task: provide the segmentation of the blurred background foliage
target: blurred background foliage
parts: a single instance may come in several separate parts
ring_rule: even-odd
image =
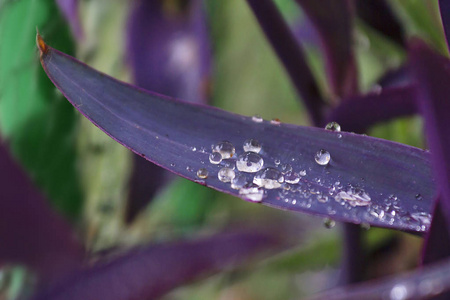
[[[121,80],[130,81],[130,71],[125,58],[125,30],[132,0],[80,0],[79,12],[85,37],[76,43],[54,0],[0,0],[0,128],[2,138],[10,144],[15,155],[51,202],[52,206],[73,223],[89,252],[94,253],[112,248],[130,247],[134,245],[213,233],[229,228],[250,227],[273,227],[292,236],[298,246],[291,250],[249,267],[224,273],[172,292],[163,299],[289,299],[334,286],[338,278],[340,250],[340,225],[327,230],[318,218],[281,211],[243,201],[179,178],[172,181],[130,222],[125,222],[131,171],[131,152],[116,143],[75,111],[48,79],[41,68],[35,44],[36,26],[51,46],[76,57],[91,66]],[[308,126],[308,117],[283,68],[263,35],[245,1],[241,0],[209,0],[205,6],[209,22],[213,53],[212,105],[243,115],[260,115],[266,119],[278,118],[284,122]],[[376,81],[386,70],[398,67],[407,59],[404,49],[357,20],[354,37],[362,91],[372,90]],[[371,260],[367,276],[376,277],[401,271],[415,266],[421,240],[410,235],[379,229],[370,229],[365,236],[367,252]],[[443,53],[447,52],[438,13],[437,1],[409,0],[394,0],[387,2],[401,21],[408,36],[419,36]],[[419,147],[425,147],[422,134],[422,120],[418,117],[409,117],[374,126],[367,134]],[[23,269],[18,267],[0,270],[0,299],[13,299],[29,279]],[[323,57],[314,41],[305,41],[304,45],[310,64],[322,90],[327,94]],[[303,13],[294,1],[276,0],[277,5],[294,31],[306,23]],[[178,1],[164,0],[171,5],[177,5]]]

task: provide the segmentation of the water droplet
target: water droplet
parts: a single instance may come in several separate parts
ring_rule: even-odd
[[[171,163],[170,165],[171,167],[175,167],[175,163]]]
[[[286,173],[284,177],[286,183],[293,184],[297,184],[300,180],[299,175],[291,171],[290,171]]]
[[[416,213],[412,213],[411,216],[414,220],[420,222],[421,225],[425,225],[427,228],[431,223],[431,216],[429,213],[423,212],[414,212]]]
[[[222,156],[221,154],[217,152],[214,152],[210,154],[209,159],[212,164],[219,164],[222,160]]]
[[[299,175],[302,176],[306,176],[307,173],[306,170],[303,170],[299,172]]]
[[[213,149],[213,152],[217,152],[221,154],[222,155],[222,159],[228,159],[232,157],[235,153],[235,148],[232,143],[228,142],[229,141],[224,141],[215,145]]]
[[[346,191],[342,191],[338,193],[335,197],[335,200],[338,202],[345,201],[344,204],[347,203],[351,205],[352,206],[367,206],[371,204],[371,199],[369,195],[363,190],[358,188],[350,188]]]
[[[285,164],[281,166],[281,172],[283,173],[287,173],[292,171],[292,166],[289,164]]]
[[[200,168],[197,172],[197,177],[204,179],[206,179],[207,178],[209,174],[207,170],[208,169],[202,168]]]
[[[252,152],[259,153],[261,150],[261,145],[257,140],[253,139],[249,139],[244,142],[243,147],[244,151],[248,152]]]
[[[269,122],[274,125],[280,125],[281,123],[280,119],[276,118],[273,119]]]
[[[267,189],[275,189],[281,187],[281,183],[285,182],[284,181],[284,178],[281,172],[274,168],[270,167],[268,167],[258,172],[253,179],[253,183],[257,184],[259,186],[263,187]]]
[[[236,162],[236,166],[239,171],[251,173],[258,172],[263,166],[264,162],[262,158],[259,154],[252,152],[246,152],[241,155],[238,158]]]
[[[246,176],[242,174],[237,174],[231,181],[231,186],[233,189],[237,189],[237,190],[242,188],[248,183],[247,180]]]
[[[418,194],[415,195],[416,200],[420,201],[423,200],[423,196],[422,195],[418,193]]]
[[[218,179],[223,182],[231,182],[232,179],[235,178],[235,173],[232,169],[225,167],[221,169],[220,169],[218,173]]]
[[[341,127],[338,123],[334,122],[332,122],[328,123],[325,127],[325,129],[330,131],[339,132],[341,131]]]
[[[239,190],[239,195],[248,200],[254,202],[261,202],[264,197],[264,189],[254,184],[250,184],[245,186]]]
[[[274,162],[277,167],[281,162],[280,159],[275,159]]]
[[[337,136],[339,139],[342,138],[342,134],[337,134]]]
[[[336,223],[335,222],[335,221],[329,218],[325,218],[323,222],[324,226],[328,229],[330,229],[334,227]]]
[[[331,157],[329,152],[323,149],[321,149],[316,153],[315,158],[316,163],[320,165],[327,165],[329,162]]]
[[[191,149],[193,152],[197,151],[197,148],[195,147],[191,147]]]
[[[391,300],[402,300],[407,299],[408,295],[408,291],[407,287],[403,284],[396,284],[391,290],[389,295]]]
[[[259,115],[255,115],[252,117],[252,121],[258,123],[259,123],[263,122],[263,118]]]
[[[328,196],[324,195],[318,195],[317,198],[318,202],[323,203],[329,202],[328,201]]]

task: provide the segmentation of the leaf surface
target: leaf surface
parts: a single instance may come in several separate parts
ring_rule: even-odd
[[[281,209],[310,213],[353,223],[362,223],[414,232],[427,231],[435,188],[431,176],[429,154],[419,149],[380,139],[344,132],[334,132],[322,129],[255,120],[251,117],[241,116],[210,107],[188,103],[133,87],[100,73],[72,58],[46,45],[41,43],[41,58],[43,66],[50,78],[76,108],[96,125],[117,141],[149,160],[179,175],[207,186],[252,201],[259,201],[263,204]],[[245,167],[233,172],[250,185],[252,181],[265,187],[233,189],[230,183],[219,180],[219,171],[224,167],[233,168],[240,156],[244,154],[243,145],[247,139],[255,139],[263,146],[259,156],[264,160],[263,169],[269,167],[285,173],[279,181],[258,181],[254,173],[245,172]],[[209,159],[212,146],[227,140],[234,146],[236,152],[231,159],[225,159],[219,164],[212,164]],[[320,165],[315,160],[315,155],[323,148],[332,156],[328,165]],[[203,168],[208,172],[207,178],[199,178],[196,173]],[[290,167],[294,173],[289,174]]]

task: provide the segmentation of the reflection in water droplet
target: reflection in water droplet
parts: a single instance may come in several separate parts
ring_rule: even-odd
[[[250,184],[245,186],[239,190],[239,195],[240,195],[246,199],[255,202],[261,202],[264,197],[264,189],[254,184]]]
[[[341,131],[341,127],[338,123],[334,122],[332,122],[328,123],[325,127],[325,129],[330,131],[339,132]]]
[[[325,218],[323,222],[325,227],[328,229],[330,229],[334,227],[336,223],[335,222],[335,221],[329,218]]]
[[[274,125],[280,125],[281,123],[280,119],[276,118],[273,119],[269,122]]]
[[[263,118],[259,115],[255,115],[252,117],[252,121],[258,123],[259,123],[263,122]]]
[[[221,154],[222,155],[222,159],[228,159],[232,157],[235,153],[235,148],[232,143],[228,142],[229,141],[224,141],[215,145],[213,149],[213,152],[217,152]]]
[[[352,206],[367,206],[371,204],[371,199],[369,195],[362,189],[356,188],[350,188],[346,191],[342,191],[338,193],[335,197],[335,200],[338,202],[345,201],[344,204],[347,203]]]
[[[275,189],[281,187],[281,183],[285,182],[284,181],[284,178],[281,172],[274,168],[270,167],[268,167],[258,172],[253,179],[253,183],[259,186],[263,187],[267,189]]]
[[[244,151],[248,152],[252,152],[259,153],[261,150],[261,145],[257,140],[253,139],[249,139],[244,142],[243,147]]]
[[[235,173],[232,169],[225,167],[221,169],[220,169],[218,173],[218,179],[223,182],[231,182],[232,179],[235,178]]]
[[[240,155],[236,161],[236,166],[239,171],[251,173],[258,172],[263,166],[264,162],[262,158],[259,154],[252,152],[246,152],[241,155]]]
[[[320,165],[327,165],[329,162],[331,158],[330,153],[327,151],[323,149],[321,149],[316,153],[315,158],[316,163]]]
[[[219,164],[222,160],[222,156],[221,154],[217,152],[214,152],[210,154],[209,159],[212,164]]]
[[[208,169],[202,168],[200,168],[197,172],[197,177],[204,179],[206,179],[207,178],[209,174],[207,170]]]
[[[247,180],[246,176],[242,174],[237,174],[236,177],[231,180],[231,187],[234,189],[240,189],[242,188],[248,183]]]

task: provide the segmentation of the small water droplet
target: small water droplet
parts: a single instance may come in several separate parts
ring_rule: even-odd
[[[264,197],[264,189],[254,184],[248,184],[239,190],[239,195],[248,200],[254,202],[261,202]]]
[[[371,199],[369,195],[363,190],[358,188],[350,188],[346,191],[342,191],[338,193],[335,197],[335,201],[339,202],[343,201],[343,204],[347,203],[352,206],[367,206],[371,204]]]
[[[264,161],[260,155],[256,153],[252,152],[246,152],[241,155],[240,155],[236,161],[236,166],[239,171],[251,173],[258,172],[263,167],[264,163]]]
[[[253,183],[259,186],[263,187],[267,189],[275,189],[281,187],[281,183],[285,182],[284,181],[284,178],[281,172],[274,168],[270,167],[268,167],[258,172],[253,179]]]
[[[211,153],[209,157],[209,161],[213,164],[219,164],[222,160],[222,155],[218,152],[214,152],[212,153]]]
[[[191,147],[191,149],[193,152],[197,151],[197,148],[195,147]]]
[[[418,194],[415,195],[416,200],[420,201],[423,200],[423,196],[422,195],[418,193]]]
[[[292,171],[292,166],[289,164],[283,164],[281,167],[281,172],[283,173],[287,173]]]
[[[342,138],[342,134],[337,134],[337,136],[339,139]]]
[[[307,173],[306,170],[303,170],[299,172],[299,175],[302,176],[306,176]]]
[[[255,115],[252,117],[252,121],[258,123],[259,123],[263,122],[263,118],[259,115]]]
[[[238,190],[242,188],[248,183],[247,180],[246,176],[242,174],[237,174],[231,181],[231,187]]]
[[[202,178],[200,179],[205,179],[207,178],[209,174],[207,170],[208,169],[202,168],[200,168],[197,172],[197,177]]]
[[[328,229],[330,229],[334,227],[336,223],[335,222],[335,221],[329,218],[325,218],[323,222],[324,226]]]
[[[403,284],[396,284],[391,290],[389,295],[391,300],[403,300],[408,298],[408,291],[407,287]]]
[[[217,152],[221,154],[222,155],[222,159],[228,159],[232,157],[235,153],[235,148],[232,143],[231,143],[227,141],[222,141],[214,146],[213,151],[213,152]]]
[[[327,151],[323,149],[321,149],[316,153],[315,158],[316,163],[320,165],[327,165],[329,162],[331,158],[330,153]]]
[[[280,119],[276,118],[273,119],[269,122],[274,125],[280,125],[281,123]]]
[[[324,195],[318,195],[317,198],[318,202],[323,203],[329,202],[328,201],[328,196]]]
[[[277,167],[281,162],[280,159],[275,159],[274,162]]]
[[[341,131],[341,127],[338,123],[334,122],[332,122],[328,123],[325,127],[325,129],[330,131],[339,132]]]
[[[170,165],[171,167],[175,167],[175,163],[171,163]]]
[[[259,153],[261,150],[261,145],[257,140],[253,139],[249,139],[244,142],[243,147],[244,151],[248,152],[252,152]]]
[[[284,177],[286,183],[293,184],[297,184],[300,180],[299,175],[291,171],[290,171],[286,173]]]
[[[235,178],[235,173],[232,169],[225,167],[221,169],[220,169],[218,173],[218,179],[223,182],[231,182],[232,179]]]

